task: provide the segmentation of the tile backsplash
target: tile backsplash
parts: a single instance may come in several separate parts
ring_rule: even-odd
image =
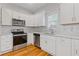
[[[57,32],[55,33],[59,34],[70,35],[79,36],[79,24],[72,24],[70,25],[60,25],[58,30],[57,28]]]

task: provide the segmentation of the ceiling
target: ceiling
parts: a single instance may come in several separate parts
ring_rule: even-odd
[[[12,4],[18,6],[27,10],[30,12],[34,13],[35,12],[39,10],[44,7],[46,7],[48,3],[14,3],[16,4]]]
[[[58,4],[56,3],[7,3],[7,5],[11,6],[11,5],[15,7],[15,6],[23,9],[26,10],[31,13],[34,13],[43,9],[46,7],[51,6],[54,6]],[[52,4],[53,5],[51,5],[51,4]]]

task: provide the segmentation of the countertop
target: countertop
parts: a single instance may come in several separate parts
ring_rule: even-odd
[[[35,33],[39,33],[41,35],[46,35],[54,37],[60,37],[73,39],[79,39],[79,36],[70,35],[60,34],[55,34],[49,33],[37,32],[32,32]]]

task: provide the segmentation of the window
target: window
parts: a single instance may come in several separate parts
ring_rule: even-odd
[[[56,27],[58,20],[58,14],[52,14],[54,15],[49,15],[48,18],[48,27],[49,29],[56,28]]]

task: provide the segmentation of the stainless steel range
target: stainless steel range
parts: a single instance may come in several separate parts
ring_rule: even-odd
[[[16,50],[24,47],[27,46],[27,34],[25,33],[24,32],[22,29],[17,29],[12,31],[13,35],[13,50]]]

